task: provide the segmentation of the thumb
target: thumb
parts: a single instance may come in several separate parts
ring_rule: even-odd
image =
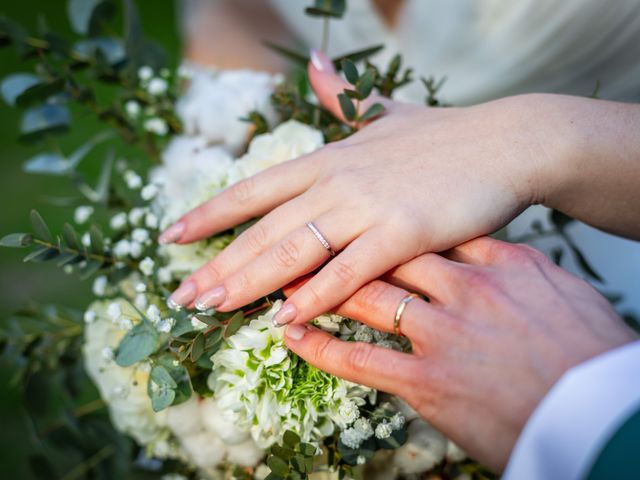
[[[351,89],[355,88],[351,85],[336,72],[333,62],[323,53],[312,48],[310,56],[311,60],[308,65],[307,69],[310,83],[320,103],[337,118],[346,123],[351,123],[346,121],[338,99],[338,94],[342,93],[346,89]],[[391,102],[376,95],[371,95],[362,102],[361,109],[362,113],[371,105],[375,103],[381,103],[387,108]]]

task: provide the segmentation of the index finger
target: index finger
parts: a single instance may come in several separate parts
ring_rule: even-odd
[[[267,213],[282,204],[306,191],[313,183],[317,177],[320,161],[320,150],[272,167],[230,186],[214,197],[184,215],[175,223],[161,234],[158,240],[161,244],[174,243],[185,244],[200,240]]]

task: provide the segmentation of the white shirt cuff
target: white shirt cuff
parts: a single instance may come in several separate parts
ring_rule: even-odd
[[[524,428],[515,446],[502,480],[548,480],[552,479],[577,480],[585,477],[595,460],[610,438],[632,413],[640,407],[640,384],[637,367],[640,363],[640,341],[636,341],[600,355],[568,370],[552,388],[536,408]]]

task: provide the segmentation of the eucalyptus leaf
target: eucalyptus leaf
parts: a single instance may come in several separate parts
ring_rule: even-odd
[[[368,68],[359,79],[356,83],[356,90],[360,93],[363,98],[367,98],[370,94],[373,88],[375,81],[376,73],[372,68]]]
[[[341,109],[344,116],[347,121],[353,121],[356,116],[356,110],[354,105],[351,99],[344,93],[338,94],[338,98]]]
[[[41,82],[31,86],[18,95],[15,99],[15,106],[24,107],[37,102],[43,102],[63,92],[65,81],[61,78],[56,78],[50,81]]]
[[[125,46],[120,39],[109,37],[98,37],[84,40],[77,42],[74,46],[74,50],[79,53],[88,57],[93,58],[100,54],[102,55],[109,65],[115,65],[125,60],[127,55]]]
[[[352,52],[343,55],[332,60],[333,63],[336,68],[340,68],[343,60],[347,59],[355,63],[362,60],[366,59],[374,55],[383,49],[385,45],[377,45],[365,49]]]
[[[56,153],[49,152],[45,152],[36,155],[26,161],[23,165],[23,169],[26,173],[30,173],[54,175],[64,175],[69,171],[70,163],[62,156]]]
[[[67,3],[67,13],[72,27],[75,32],[82,35],[88,35],[92,16],[97,6],[105,0],[69,0]]]
[[[344,59],[341,63],[342,70],[346,77],[347,81],[353,85],[356,85],[360,77],[357,68],[353,62],[348,59]]]
[[[91,246],[91,251],[96,254],[102,254],[104,251],[104,240],[102,232],[94,225],[92,225],[89,230]]]
[[[48,104],[31,108],[25,112],[22,118],[20,129],[24,139],[25,138],[48,132],[53,133],[66,130],[70,126],[71,120],[71,116],[68,109],[64,106],[60,105]]]
[[[81,272],[80,279],[86,279],[90,277],[100,270],[103,266],[103,262],[96,260],[87,260],[85,265],[81,267]]]
[[[282,476],[286,475],[290,469],[289,464],[277,456],[271,455],[267,461],[267,465],[271,470],[274,474]]]
[[[383,113],[385,110],[384,106],[380,103],[375,103],[368,108],[366,112],[359,117],[359,120],[362,121],[369,120]]]
[[[130,366],[146,358],[158,349],[159,335],[156,329],[147,321],[140,321],[124,336],[119,345],[116,357],[116,363],[120,366],[125,367]]]
[[[33,235],[26,233],[14,233],[4,236],[0,241],[0,246],[15,248],[23,248],[29,246],[33,243]]]
[[[23,258],[23,262],[42,262],[50,260],[57,257],[59,255],[59,251],[54,248],[46,247],[39,247],[33,251]]]
[[[152,408],[156,413],[171,406],[176,396],[176,392],[175,388],[177,385],[171,376],[163,366],[154,366],[149,377],[147,387],[147,392],[151,400]]]
[[[285,446],[291,449],[295,449],[295,447],[297,447],[301,440],[299,435],[294,432],[290,430],[288,430],[284,433],[283,438],[283,442]]]
[[[244,313],[241,311],[237,311],[231,318],[228,322],[227,326],[225,330],[225,337],[227,338],[233,335],[244,325],[245,321]]]
[[[190,357],[192,362],[196,362],[204,352],[205,346],[205,336],[200,332],[195,338],[191,350]]]
[[[16,106],[16,100],[20,95],[31,87],[39,83],[40,79],[35,75],[28,73],[16,73],[4,78],[0,86],[0,91],[5,102],[12,106]]]
[[[39,239],[44,240],[49,242],[53,242],[53,237],[46,223],[40,214],[39,214],[35,209],[31,211],[30,218],[33,230],[35,234]]]
[[[81,247],[77,234],[75,230],[69,223],[65,223],[63,227],[63,231],[62,236],[68,247],[77,250],[79,250]]]
[[[270,49],[287,59],[304,68],[306,68],[306,66],[310,60],[308,56],[292,50],[286,47],[284,47],[268,41],[263,42],[263,44]]]

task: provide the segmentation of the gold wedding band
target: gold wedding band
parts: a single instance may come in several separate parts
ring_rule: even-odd
[[[400,302],[398,306],[395,314],[393,326],[393,333],[399,336],[402,335],[400,328],[400,322],[405,309],[407,304],[412,300],[420,296],[414,293],[411,293],[404,297]]]
[[[326,239],[318,229],[312,222],[306,222],[306,226],[312,231],[314,235],[333,258],[336,254],[335,252],[329,243]]]

